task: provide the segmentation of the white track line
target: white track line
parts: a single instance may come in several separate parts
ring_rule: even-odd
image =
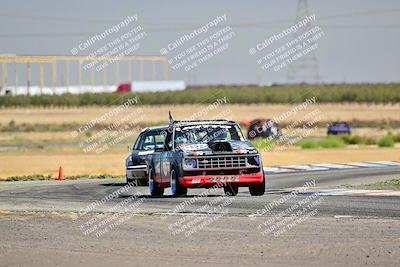
[[[295,172],[295,170],[281,168],[279,167],[265,167],[263,168],[264,172],[271,173],[282,173],[291,172]]]
[[[380,164],[365,162],[356,162],[354,163],[349,163],[347,164],[351,166],[364,167],[388,167],[385,165]]]
[[[400,162],[384,161],[378,161],[374,162],[358,162],[342,164],[331,163],[315,164],[290,165],[279,166],[273,167],[263,167],[264,172],[269,174],[282,173],[295,173],[300,172],[317,171],[332,170],[343,169],[366,168],[389,167],[400,166]]]
[[[330,164],[326,163],[327,164],[310,164],[313,166],[321,167],[325,167],[329,169],[353,169],[358,167],[355,166],[351,166],[343,164],[333,164],[335,163]]]
[[[287,165],[283,166],[280,167],[284,168],[293,169],[297,170],[310,171],[325,170],[329,170],[329,168],[325,167],[318,166],[304,165]]]
[[[374,162],[370,162],[373,163],[380,164],[390,166],[400,166],[400,162],[384,161],[378,161]]]

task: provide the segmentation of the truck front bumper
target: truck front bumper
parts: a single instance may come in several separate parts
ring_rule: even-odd
[[[265,175],[261,172],[257,173],[248,174],[230,175],[202,175],[188,176],[184,176],[179,179],[181,186],[186,187],[210,187],[214,185],[226,183],[227,184],[232,184],[240,186],[248,186],[254,184],[259,184],[263,182],[264,176]]]

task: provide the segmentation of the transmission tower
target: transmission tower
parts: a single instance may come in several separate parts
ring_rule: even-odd
[[[294,61],[288,66],[287,79],[287,83],[321,83],[321,78],[320,80],[318,61],[316,55],[315,50],[312,51],[298,59]],[[296,13],[296,24],[302,20],[306,17],[310,15],[307,0],[299,0],[298,3]],[[307,23],[307,25],[299,28],[293,35],[294,38],[297,38],[304,33],[312,29],[312,23]],[[310,47],[316,43],[313,41],[307,46]]]

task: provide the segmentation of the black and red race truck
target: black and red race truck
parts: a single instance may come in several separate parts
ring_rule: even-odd
[[[238,124],[232,121],[222,120],[200,120],[196,121],[170,121],[169,127],[159,133],[165,137],[164,146],[156,147],[153,153],[149,154],[146,160],[149,188],[152,196],[163,196],[165,188],[171,187],[172,197],[187,195],[187,188],[207,188],[222,184],[226,195],[237,195],[239,187],[248,187],[252,196],[259,196],[265,193],[265,179],[261,157],[257,150],[246,140]]]

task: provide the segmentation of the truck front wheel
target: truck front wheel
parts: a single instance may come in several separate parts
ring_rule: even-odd
[[[151,196],[162,196],[164,193],[164,188],[160,188],[158,185],[158,184],[154,179],[154,172],[151,168],[149,171],[149,189]]]
[[[264,195],[265,191],[265,178],[264,176],[263,181],[261,184],[256,184],[249,186],[249,189],[251,196],[259,196]]]
[[[170,174],[171,178],[171,188],[172,196],[175,197],[186,196],[187,192],[187,188],[181,186],[180,182],[179,181],[179,176],[177,172],[173,169],[172,169]]]
[[[233,185],[229,184],[225,186],[224,187],[224,191],[226,196],[236,196],[238,193],[239,187],[237,185]]]

